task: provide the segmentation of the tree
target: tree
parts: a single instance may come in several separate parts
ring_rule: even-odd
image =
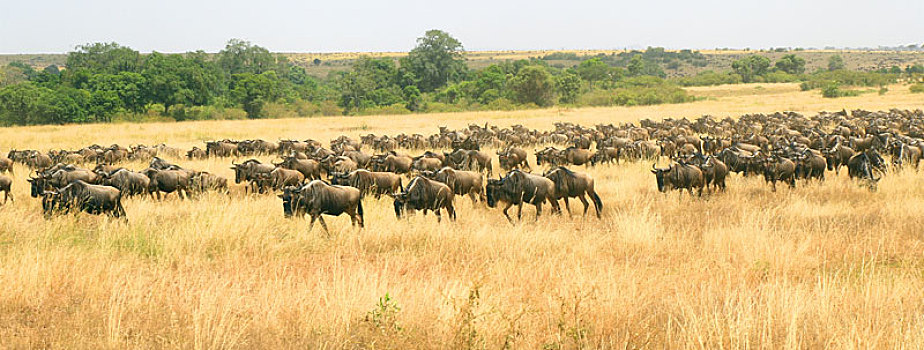
[[[223,50],[218,53],[217,63],[220,68],[230,75],[242,73],[247,73],[260,74],[267,70],[276,68],[277,59],[265,48],[252,44],[248,41],[237,39],[230,39]]]
[[[744,58],[737,60],[732,63],[732,67],[735,72],[742,77],[743,82],[751,82],[756,76],[762,76],[766,74],[770,65],[770,60],[764,56],[751,55]]]
[[[554,91],[551,76],[542,66],[528,66],[521,69],[517,74],[510,82],[510,90],[514,93],[516,101],[523,104],[532,103],[542,107],[549,106],[553,104]]]
[[[637,76],[642,74],[644,67],[644,62],[641,55],[634,55],[630,60],[627,66],[628,71],[630,76]]]
[[[576,71],[580,78],[589,82],[592,88],[596,82],[608,80],[610,75],[611,67],[602,61],[599,57],[596,57],[591,59],[583,61],[576,67]]]
[[[423,37],[417,38],[417,45],[406,57],[401,60],[401,66],[411,72],[416,79],[416,84],[422,92],[432,92],[450,83],[462,78],[467,68],[462,57],[463,48],[462,43],[445,32],[438,30],[428,30]]]
[[[351,72],[341,72],[336,81],[341,93],[339,105],[347,111],[355,109],[363,109],[378,106],[385,106],[404,102],[405,92],[398,84],[398,70],[393,60],[388,58],[374,59],[367,57],[362,57],[354,63]]]
[[[831,71],[845,69],[845,64],[843,58],[839,55],[834,54],[836,55],[831,56],[828,61],[828,70]]]
[[[800,74],[804,73],[805,69],[805,60],[802,58],[793,54],[787,54],[775,63],[775,68],[786,73],[791,74]]]
[[[84,68],[95,73],[105,73],[116,74],[123,71],[132,72],[140,72],[143,60],[140,53],[130,48],[121,46],[114,42],[112,43],[96,43],[77,46],[75,50],[68,53],[65,66],[70,70],[75,70],[80,68]]]
[[[560,102],[565,103],[572,103],[576,101],[582,85],[581,77],[571,72],[566,72],[555,79],[555,89],[559,97]]]
[[[263,117],[262,112],[265,103],[274,101],[277,96],[278,78],[273,70],[259,74],[249,73],[240,73],[232,76],[232,94],[237,102],[241,104],[249,119],[254,119]]]

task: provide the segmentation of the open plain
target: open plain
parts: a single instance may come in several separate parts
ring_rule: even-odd
[[[137,198],[124,200],[129,222],[84,214],[43,218],[40,200],[29,197],[28,169],[16,164],[13,191],[16,201],[0,207],[0,348],[152,348],[205,349],[258,348],[503,348],[924,348],[924,174],[913,170],[886,174],[875,193],[840,174],[828,173],[826,181],[772,192],[762,179],[730,175],[727,191],[698,198],[658,192],[647,161],[624,164],[572,168],[592,175],[604,204],[603,218],[545,214],[535,223],[533,207],[526,206],[523,221],[511,226],[498,210],[457,197],[458,221],[437,223],[433,215],[396,220],[390,198],[364,198],[366,228],[352,229],[346,216],[327,219],[329,235],[318,227],[308,233],[306,220],[283,218],[281,200],[274,195],[246,195],[240,185],[232,185],[231,195],[214,194],[184,201],[172,195],[163,201]],[[810,116],[818,111],[924,109],[924,97],[896,84],[885,93],[825,100],[817,91],[801,92],[797,84],[746,84],[687,89],[701,100],[684,104],[650,106],[268,120],[18,127],[0,129],[0,150],[77,148],[93,144],[166,144],[185,149],[216,139],[316,139],[324,143],[340,135],[435,133],[438,126],[462,128],[469,124],[525,127],[546,130],[561,120],[586,126],[654,119],[797,111]],[[183,158],[167,158],[184,167],[212,172],[234,180],[230,157],[191,161]],[[139,171],[148,164],[130,161],[122,165]]]

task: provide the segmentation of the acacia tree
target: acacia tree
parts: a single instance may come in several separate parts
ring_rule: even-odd
[[[424,36],[417,39],[417,45],[406,57],[401,60],[401,66],[413,74],[417,86],[423,92],[431,92],[459,79],[462,78],[467,69],[462,56],[464,49],[461,42],[442,30],[428,30]]]
[[[510,82],[509,86],[513,92],[518,103],[533,103],[539,106],[543,107],[552,105],[554,95],[553,84],[551,76],[543,66],[528,66],[521,69],[517,74]]]
[[[766,74],[770,65],[770,59],[765,57],[755,55],[751,55],[733,62],[732,67],[735,72],[742,77],[743,82],[751,82],[756,76],[762,76]]]
[[[829,71],[833,71],[843,69],[845,68],[845,64],[843,58],[839,55],[834,54],[836,55],[831,56],[828,61],[828,69]]]
[[[802,58],[793,54],[783,55],[783,57],[775,63],[775,69],[785,72],[789,74],[800,74],[804,73],[806,61]]]

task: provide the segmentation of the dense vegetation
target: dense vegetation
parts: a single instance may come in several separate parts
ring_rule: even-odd
[[[280,55],[245,41],[233,39],[217,55],[199,51],[182,54],[142,53],[115,43],[96,43],[79,46],[68,54],[63,70],[54,64],[40,69],[16,61],[0,69],[0,125],[21,125],[153,120],[189,120],[297,117],[320,115],[388,114],[482,110],[504,110],[561,105],[576,106],[644,105],[687,102],[694,99],[680,87],[759,82],[802,82],[802,89],[828,89],[824,96],[842,96],[851,94],[841,86],[883,87],[907,76],[916,79],[924,72],[924,66],[892,67],[873,72],[848,71],[841,56],[831,56],[827,69],[806,74],[806,59],[790,53],[774,62],[760,55],[746,56],[733,62],[729,71],[704,70],[693,76],[669,77],[664,72],[681,66],[706,67],[709,59],[701,53],[689,50],[671,51],[659,48],[589,56],[558,52],[539,58],[504,61],[477,69],[467,67],[462,43],[445,32],[433,29],[417,40],[417,46],[401,59],[362,57],[353,61],[349,69],[333,71],[323,80],[309,75],[304,68]],[[580,62],[569,66],[561,62]]]

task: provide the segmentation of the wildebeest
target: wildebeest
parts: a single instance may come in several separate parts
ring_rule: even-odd
[[[313,180],[321,179],[321,166],[319,162],[313,159],[299,159],[295,156],[288,156],[280,163],[274,163],[275,166],[299,171],[306,179]]]
[[[797,177],[809,180],[814,178],[824,182],[825,176],[824,174],[827,167],[827,160],[823,157],[808,149],[806,149],[801,156],[795,157],[796,169],[796,173]]]
[[[38,177],[31,177],[27,180],[31,185],[31,196],[37,199],[46,189],[63,187],[76,180],[80,180],[92,184],[97,184],[100,178],[99,175],[89,170],[76,168],[72,166],[63,165],[60,167],[54,167],[46,171],[40,172]]]
[[[337,185],[346,185],[354,187],[360,190],[363,196],[371,193],[378,199],[384,194],[392,194],[400,191],[402,187],[401,177],[396,174],[388,172],[374,172],[363,169],[359,169],[349,173],[331,173],[331,183]]]
[[[439,159],[420,156],[415,159],[412,164],[411,169],[418,172],[427,171],[438,171],[442,166],[442,161]]]
[[[598,218],[601,218],[603,206],[602,201],[595,191],[593,178],[587,174],[574,172],[564,167],[559,167],[546,172],[543,176],[553,181],[555,188],[553,200],[564,199],[566,209],[571,216],[569,197],[577,197],[583,203],[584,207],[583,216],[587,214],[589,208],[589,204],[585,197],[585,195],[590,197],[594,204],[595,211]]]
[[[421,172],[423,176],[446,184],[452,190],[454,194],[463,196],[468,195],[474,204],[479,200],[485,201],[483,175],[478,172],[457,170],[450,167],[445,167],[436,172]]]
[[[10,172],[9,173],[14,175],[13,162],[11,159],[5,157],[0,156],[0,173]]]
[[[284,187],[289,186],[295,186],[300,184],[306,179],[300,171],[283,168],[276,168],[268,174],[262,173],[261,176],[269,177],[270,185],[274,190],[279,190]]]
[[[916,171],[921,159],[922,153],[921,149],[917,147],[912,147],[900,141],[897,140],[892,142],[891,147],[892,166],[897,170],[903,169],[904,165],[911,165]]]
[[[453,203],[454,194],[452,190],[445,184],[419,176],[411,180],[406,189],[399,193],[394,194],[394,209],[397,217],[400,219],[403,213],[409,210],[423,210],[425,214],[432,209],[437,217],[439,223],[441,220],[441,209],[445,209],[451,220],[455,221],[456,215]]]
[[[364,227],[363,210],[360,191],[354,187],[330,185],[321,180],[314,180],[301,187],[290,186],[283,188],[283,193],[278,196],[283,200],[283,208],[286,217],[310,215],[311,219],[309,226],[309,233],[313,227],[315,221],[319,220],[324,230],[329,232],[326,224],[321,215],[338,216],[345,213],[351,217],[352,226]]]
[[[233,163],[231,169],[235,171],[235,183],[239,184],[246,181],[249,182],[249,186],[244,190],[263,193],[266,189],[262,186],[258,186],[258,183],[261,178],[268,177],[268,174],[276,168],[272,165],[268,164],[263,164],[255,159],[251,159],[239,164]],[[261,174],[266,174],[266,176],[262,176]]]
[[[393,152],[387,154],[372,157],[377,164],[376,170],[381,171],[386,171],[400,174],[409,172],[413,161],[412,157],[405,155],[398,155]]]
[[[764,177],[766,182],[770,182],[772,185],[772,191],[776,192],[776,182],[781,181],[789,184],[790,188],[795,188],[795,173],[796,167],[794,162],[787,158],[775,156],[772,156],[764,161]]]
[[[870,190],[875,190],[876,186],[881,178],[876,176],[876,172],[882,172],[885,166],[885,163],[881,156],[875,151],[866,151],[857,154],[850,158],[847,165],[848,169],[848,174],[851,179],[860,179],[869,181]]]
[[[46,215],[50,215],[57,211],[68,212],[72,210],[78,210],[93,214],[107,214],[117,218],[123,218],[127,216],[121,202],[121,192],[117,189],[109,186],[93,185],[77,179],[66,186],[53,191],[43,192],[43,208]]]
[[[133,172],[126,169],[119,169],[110,173],[101,173],[101,179],[100,184],[113,187],[120,190],[122,194],[130,197],[135,195],[149,193],[150,189],[150,180],[145,174]]]
[[[4,198],[3,205],[9,200],[13,201],[13,197],[11,193],[12,182],[12,178],[8,177],[9,176],[0,175],[0,191],[4,191]]]
[[[165,193],[164,197],[170,193],[176,192],[178,196],[182,199],[190,196],[189,187],[190,179],[194,173],[182,170],[160,170],[149,168],[142,172],[150,179],[149,186],[149,190],[152,194],[156,194],[158,200],[162,200],[161,192]]]
[[[531,169],[527,157],[527,152],[521,148],[515,147],[508,147],[497,152],[501,169],[507,171],[520,168],[523,169]]]
[[[187,152],[187,159],[193,160],[196,159],[204,159],[208,157],[208,153],[204,150],[203,150],[198,147],[194,146],[192,149]]]
[[[239,154],[237,144],[234,143],[228,140],[222,141],[210,141],[206,142],[206,151],[209,156],[218,157],[228,157]]]
[[[827,166],[828,170],[833,170],[837,174],[839,174],[839,169],[843,166],[847,166],[850,159],[857,153],[851,148],[837,143],[830,149],[822,151],[826,158]]]
[[[682,192],[686,188],[693,197],[693,189],[698,187],[698,195],[701,196],[705,185],[705,180],[702,170],[694,165],[680,163],[670,165],[665,169],[656,168],[653,163],[651,171],[656,177],[657,188],[661,192],[667,192],[673,189],[677,189]]]
[[[201,193],[213,191],[228,194],[230,194],[228,185],[228,181],[226,178],[207,172],[199,172],[190,177],[189,189],[193,192],[197,193]]]
[[[725,191],[726,187],[725,180],[729,173],[727,165],[715,156],[705,156],[701,153],[696,152],[689,160],[690,163],[700,167],[703,174],[706,187],[711,189],[714,192],[718,190]]]
[[[523,172],[519,170],[513,170],[504,177],[499,179],[488,179],[486,186],[487,205],[492,208],[496,207],[498,202],[506,202],[503,213],[509,222],[514,222],[507,212],[514,204],[518,206],[517,220],[522,219],[522,207],[524,203],[533,204],[536,208],[536,218],[537,222],[541,212],[542,204],[547,201],[551,204],[555,212],[561,212],[556,200],[555,183],[551,180],[544,177]]]

